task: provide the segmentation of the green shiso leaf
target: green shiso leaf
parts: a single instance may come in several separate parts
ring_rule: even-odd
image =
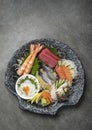
[[[44,47],[49,49],[52,53],[58,56],[59,55],[58,52],[57,48],[48,46],[46,45],[44,45]]]
[[[37,74],[35,73],[39,70],[40,64],[39,66],[40,60],[37,58],[39,57],[36,57],[34,63],[32,67],[32,69],[30,73],[30,74],[35,75]]]

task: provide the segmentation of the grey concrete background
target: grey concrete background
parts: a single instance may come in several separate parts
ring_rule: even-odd
[[[92,130],[92,1],[90,0],[0,0],[0,61],[0,117],[0,130],[37,130],[75,130]],[[39,38],[47,38],[56,39],[64,42],[68,44],[71,48],[75,50],[82,62],[85,70],[86,78],[85,89],[84,94],[79,104],[73,107],[65,107],[58,112],[57,116],[53,117],[50,116],[38,115],[23,111],[18,108],[18,102],[15,96],[8,91],[5,87],[4,82],[4,74],[9,60],[13,54],[18,48],[24,44],[28,41]]]

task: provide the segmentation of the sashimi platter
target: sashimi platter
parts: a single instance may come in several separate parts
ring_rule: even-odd
[[[59,109],[63,106],[69,106],[74,105],[78,103],[83,93],[84,83],[84,71],[81,63],[75,52],[71,49],[68,45],[56,40],[48,39],[37,39],[25,44],[14,53],[8,64],[7,69],[5,75],[5,84],[8,89],[18,98],[19,106],[22,110],[26,110],[30,112],[33,112],[38,114],[42,114],[55,115]]]

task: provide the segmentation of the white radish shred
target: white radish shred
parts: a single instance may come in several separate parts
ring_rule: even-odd
[[[50,94],[53,101],[57,101],[57,98],[55,85],[54,83],[51,87],[51,89]]]

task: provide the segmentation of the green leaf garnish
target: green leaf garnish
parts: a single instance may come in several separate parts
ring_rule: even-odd
[[[53,47],[50,47],[46,45],[44,45],[44,47],[49,49],[52,53],[58,56],[59,55],[58,52],[57,48]]]
[[[30,74],[35,75],[37,74],[35,73],[39,70],[40,64],[39,66],[40,60],[37,58],[39,57],[36,57],[34,63],[32,67],[32,69],[30,73]]]

